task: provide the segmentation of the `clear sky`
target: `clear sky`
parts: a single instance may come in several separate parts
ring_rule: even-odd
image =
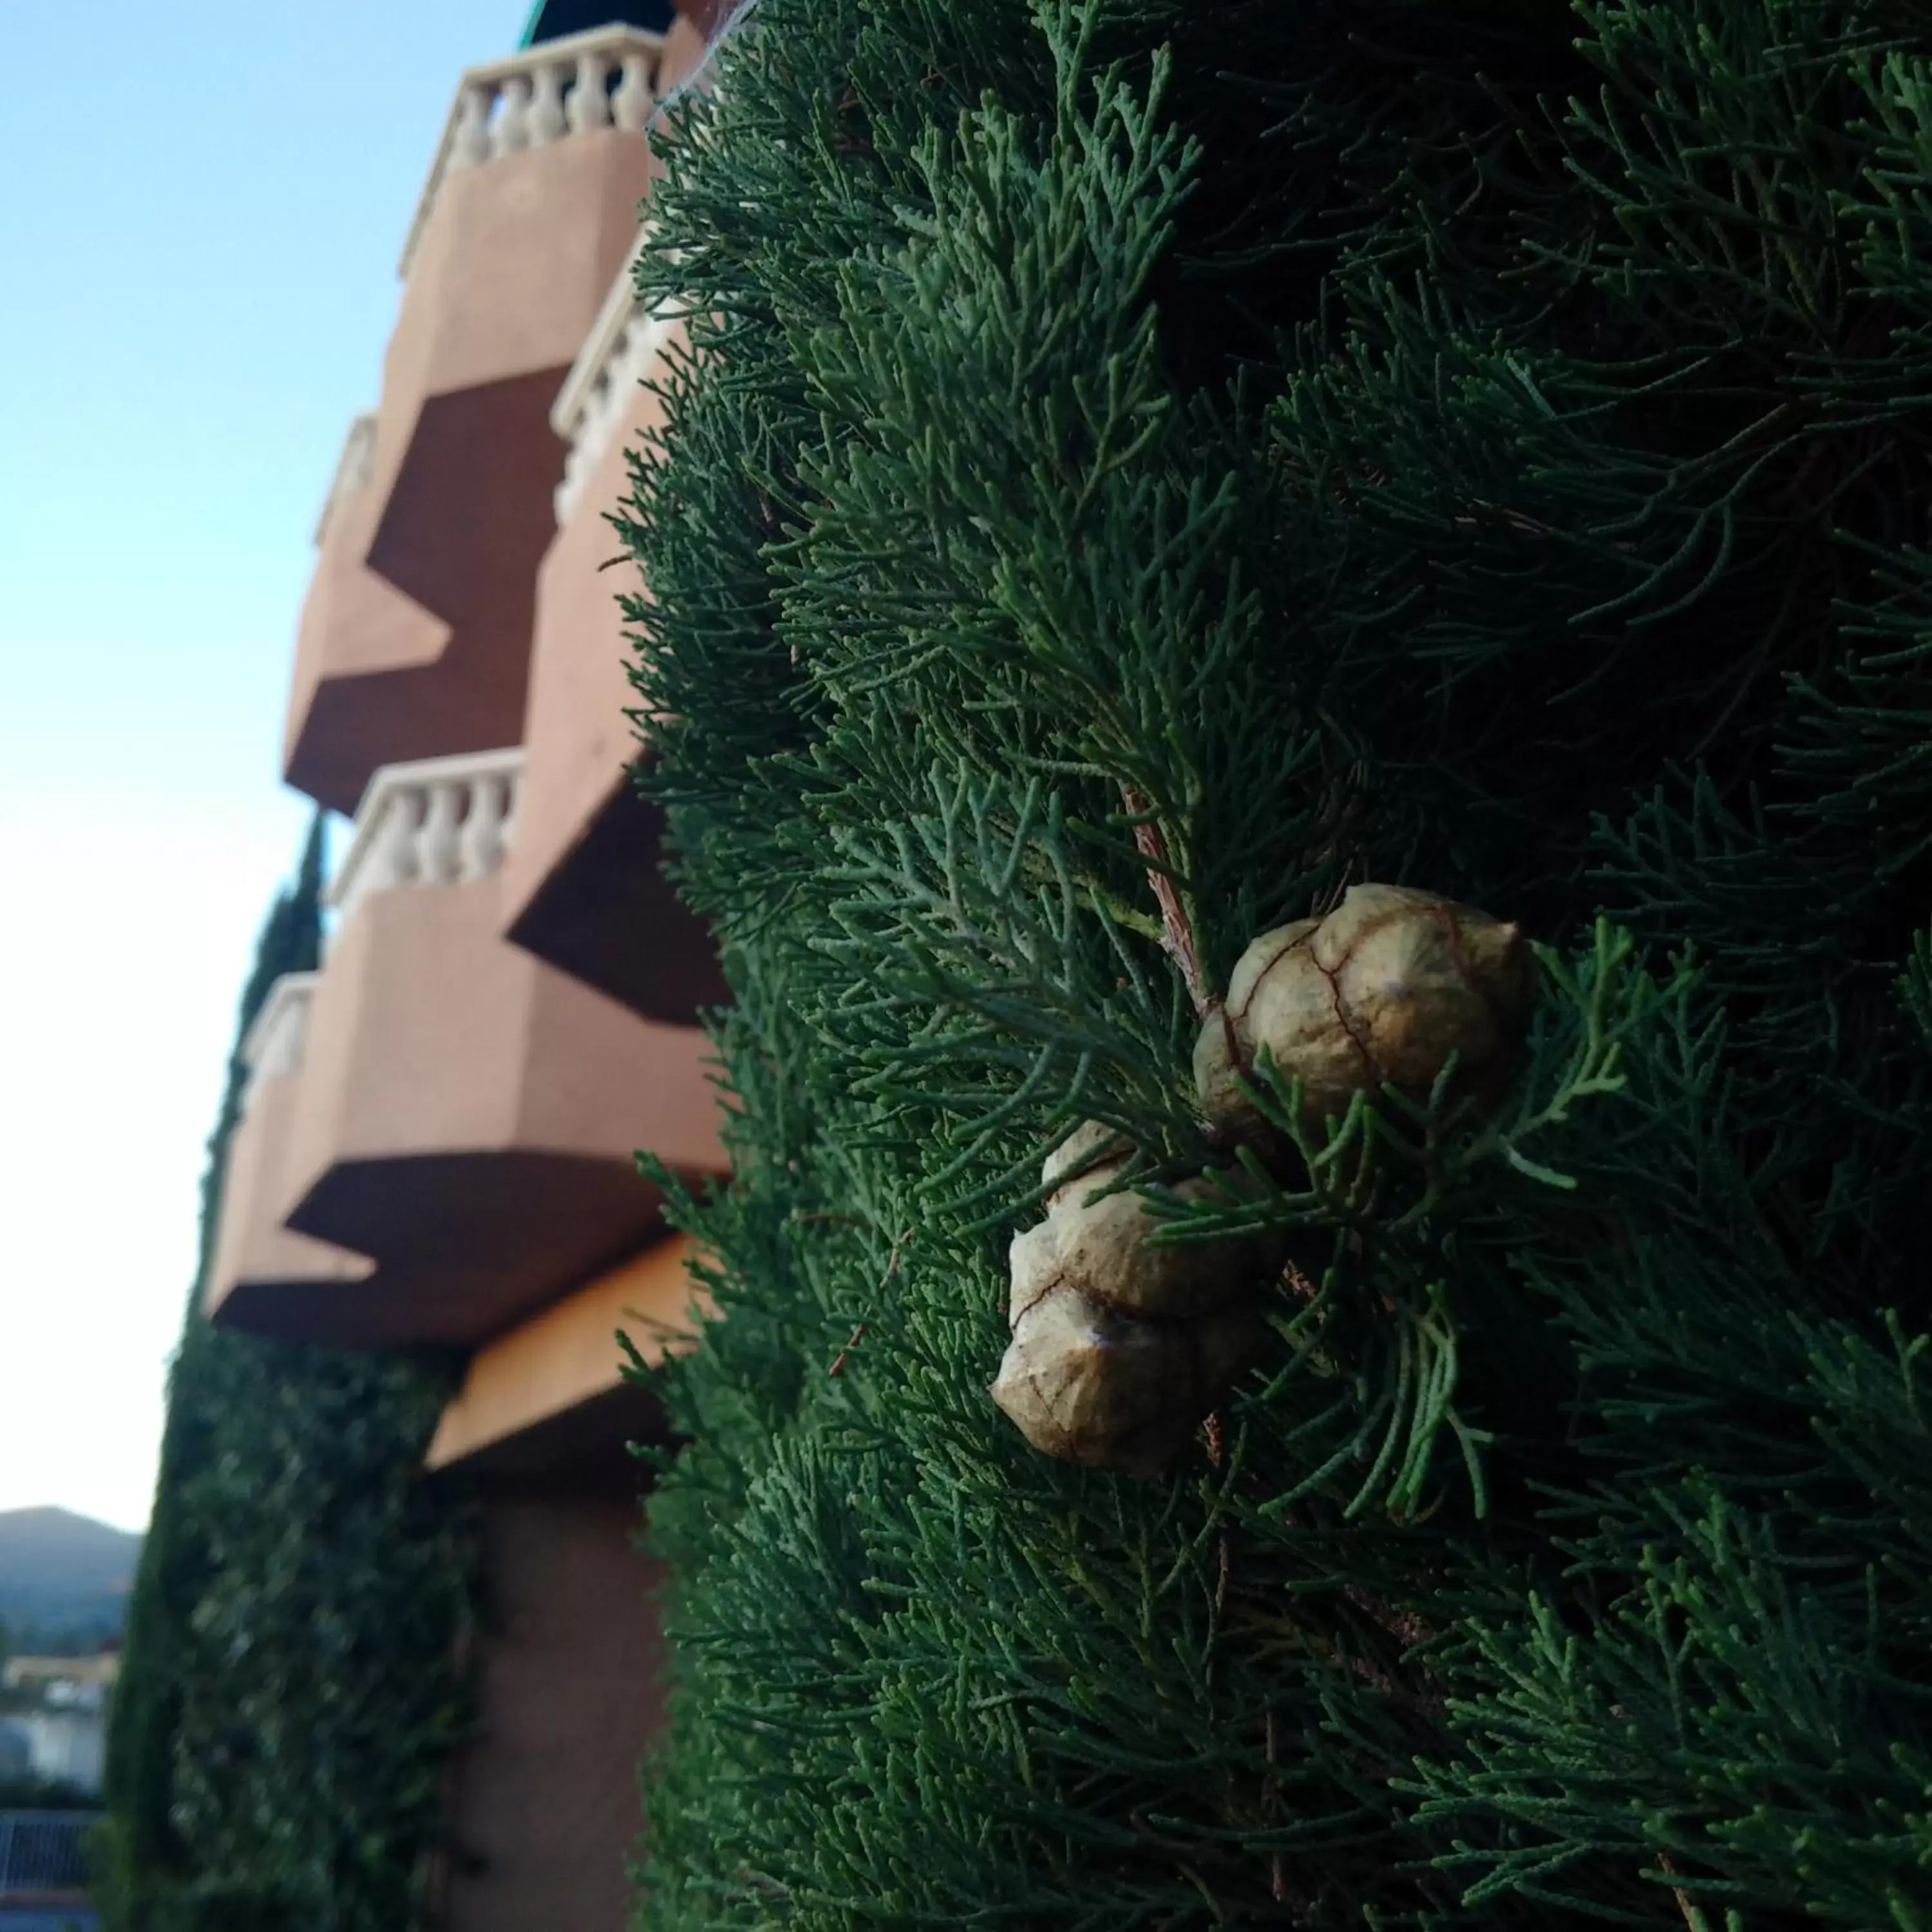
[[[197,1180],[255,926],[297,853],[308,808],[280,785],[277,766],[289,664],[316,515],[352,414],[372,403],[398,298],[395,260],[459,72],[514,47],[528,0],[102,1],[79,10],[52,0],[0,0],[9,84],[0,127],[0,1509],[53,1503],[134,1528],[148,1516],[166,1372],[193,1266]]]

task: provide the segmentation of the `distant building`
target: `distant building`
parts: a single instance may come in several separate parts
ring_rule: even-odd
[[[660,104],[699,73],[719,0],[542,0],[519,49],[458,76],[443,124],[422,130],[432,160],[403,248],[400,308],[374,406],[351,422],[317,531],[315,572],[296,640],[281,762],[290,784],[356,821],[328,896],[334,925],[320,969],[277,981],[242,1047],[250,1077],[226,1163],[206,1305],[218,1324],[297,1345],[462,1350],[469,1368],[426,1459],[481,1495],[496,1622],[482,1647],[476,1733],[451,1770],[446,1837],[475,1856],[437,1860],[430,1882],[450,1932],[546,1924],[620,1932],[632,1909],[626,1863],[639,1830],[638,1762],[661,1721],[664,1693],[649,1564],[634,1550],[640,1470],[626,1444],[663,1434],[662,1414],[623,1375],[617,1330],[652,1358],[685,1326],[694,1288],[660,1192],[639,1178],[634,1150],[648,1147],[694,1188],[727,1170],[701,1010],[724,997],[710,940],[658,873],[659,814],[629,784],[631,689],[608,518],[628,489],[626,452],[659,424],[662,405],[640,380],[663,367],[682,332],[634,296],[640,208],[661,171],[646,132]]]
[[[71,1708],[101,1708],[119,1673],[120,1658],[117,1654],[105,1653],[80,1658],[18,1657],[10,1659],[0,1671],[0,1688],[14,1690],[39,1690],[47,1702]]]
[[[10,1659],[0,1672],[0,1688],[34,1698],[29,1706],[0,1718],[0,1776],[27,1777],[94,1794],[100,1790],[104,1767],[106,1703],[118,1672],[118,1657],[106,1654],[76,1658],[21,1658]]]
[[[106,1718],[98,1707],[92,1710],[42,1710],[10,1720],[25,1728],[28,1748],[28,1775],[91,1795],[100,1792],[104,1769]]]

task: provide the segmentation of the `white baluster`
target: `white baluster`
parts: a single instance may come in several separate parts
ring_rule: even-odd
[[[599,52],[586,52],[578,57],[574,82],[567,100],[569,129],[573,134],[582,134],[608,126],[611,119],[610,106],[606,89],[608,70],[605,57]]]
[[[554,493],[554,514],[560,526],[567,520],[580,488],[586,466],[583,449],[578,437],[580,434],[580,418],[565,459],[564,472]]]
[[[371,414],[358,417],[353,429],[355,450],[349,484],[351,492],[358,491],[367,486],[373,473],[376,427],[376,418]]]
[[[608,366],[598,376],[586,400],[584,430],[587,463],[592,465],[600,459],[619,406],[611,369]]]
[[[412,869],[410,794],[400,790],[390,790],[375,808],[376,818],[365,854],[345,880],[338,907],[340,923],[346,925],[364,898],[408,881]]]
[[[523,768],[520,762],[505,776],[505,801],[500,832],[500,841],[502,849],[506,851],[514,844],[520,803]]]
[[[626,332],[621,371],[622,390],[628,398],[644,380],[656,346],[657,334],[654,319],[640,308],[634,312]]]
[[[611,101],[616,126],[628,133],[642,133],[648,121],[653,104],[648,55],[640,49],[626,51],[622,62],[622,79]]]
[[[493,877],[500,867],[503,852],[502,829],[507,800],[507,782],[494,774],[484,774],[473,781],[470,788],[470,806],[462,830],[460,876],[465,881]]]
[[[291,1004],[284,1004],[270,1037],[265,1045],[260,1068],[264,1078],[280,1077],[294,1071],[299,1063],[299,1036],[295,1022],[296,1016]]]
[[[369,890],[382,890],[415,882],[421,873],[417,836],[422,819],[424,801],[418,788],[398,788],[386,801],[369,878]]]
[[[491,144],[488,124],[490,100],[488,89],[472,84],[464,88],[449,152],[448,165],[454,170],[477,165],[489,157]]]
[[[263,1042],[254,1070],[258,1080],[284,1077],[301,1070],[308,1013],[309,994],[305,991],[284,992],[279,999],[271,1028]]]
[[[504,83],[496,117],[490,127],[490,151],[492,157],[500,158],[528,145],[527,118],[530,110],[531,89],[528,76],[519,75],[512,76]]]
[[[460,857],[458,837],[459,814],[464,787],[461,781],[440,780],[429,786],[427,810],[418,842],[420,880],[427,885],[454,883],[459,875]]]
[[[562,93],[563,70],[556,62],[544,62],[536,71],[534,94],[525,119],[528,143],[532,147],[543,147],[562,137],[566,128]]]

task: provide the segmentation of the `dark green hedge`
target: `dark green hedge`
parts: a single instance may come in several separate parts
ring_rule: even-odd
[[[440,1826],[442,1772],[465,1721],[465,1664],[473,1616],[476,1544],[471,1513],[461,1494],[423,1475],[422,1455],[452,1382],[448,1364],[282,1346],[211,1328],[198,1315],[200,1278],[175,1364],[152,1526],[130,1605],[124,1667],[110,1730],[100,1888],[106,1924],[124,1932],[394,1932],[419,1922]],[[277,976],[313,967],[319,955],[320,834],[315,834],[295,889],[279,900],[266,926],[238,1016],[238,1042]],[[201,1274],[205,1275],[218,1210],[221,1161],[238,1112],[243,1069],[232,1063],[203,1189]]]

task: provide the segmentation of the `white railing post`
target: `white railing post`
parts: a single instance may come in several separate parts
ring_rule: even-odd
[[[425,884],[448,884],[458,880],[460,865],[459,831],[467,790],[460,780],[446,779],[427,786],[418,849],[419,857],[416,876]]]
[[[527,117],[532,92],[529,76],[520,74],[509,77],[503,84],[499,98],[497,110],[490,128],[490,152],[493,160],[518,152],[530,144]]]
[[[376,805],[370,860],[362,878],[366,890],[382,891],[413,882],[420,875],[416,835],[423,814],[421,796],[400,786],[392,790]],[[344,904],[345,916],[353,907]]]
[[[574,82],[571,89],[568,105],[568,125],[573,134],[583,134],[610,125],[612,116],[607,89],[607,77],[610,68],[607,56],[601,51],[586,50],[578,56]]]
[[[490,157],[489,121],[492,93],[483,86],[465,83],[460,90],[458,107],[448,151],[448,164],[454,169],[479,165]]]
[[[651,81],[651,64],[642,51],[626,51],[621,60],[622,79],[612,100],[613,116],[616,126],[628,133],[641,134],[646,128],[655,100]]]
[[[314,542],[318,547],[324,542],[334,517],[340,506],[359,492],[368,484],[372,471],[376,420],[374,412],[364,412],[353,418],[314,532]]]
[[[465,881],[490,877],[500,869],[506,849],[510,784],[506,776],[490,772],[478,777],[472,784],[469,809],[463,823],[460,846],[458,876]]]
[[[242,1102],[244,1112],[253,1103],[258,1088],[266,1081],[298,1072],[304,1057],[309,1008],[319,974],[310,972],[283,974],[271,986],[242,1044],[241,1057],[249,1072]]]
[[[555,62],[546,62],[537,69],[533,77],[533,94],[525,124],[530,146],[544,146],[563,137],[567,128],[562,100],[562,70]]]

